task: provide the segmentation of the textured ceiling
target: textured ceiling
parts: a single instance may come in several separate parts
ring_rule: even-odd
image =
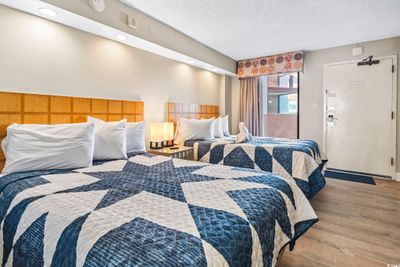
[[[400,0],[254,0],[120,0],[180,31],[206,45],[236,60],[268,55],[297,50],[313,50],[396,36],[400,36]]]

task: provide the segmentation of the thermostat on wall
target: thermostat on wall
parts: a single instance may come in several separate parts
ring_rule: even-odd
[[[89,0],[89,3],[92,8],[98,12],[103,12],[105,8],[105,4],[104,0]]]

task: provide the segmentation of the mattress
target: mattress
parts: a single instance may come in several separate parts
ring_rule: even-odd
[[[212,165],[200,162],[177,159],[149,154],[131,156],[128,160],[121,160],[98,162],[93,167],[71,170],[27,172],[7,175],[0,178],[0,202],[1,238],[0,255],[3,266],[197,266],[275,266],[280,250],[287,244],[293,247],[296,239],[315,223],[318,219],[309,202],[293,182],[273,174],[235,167]]]

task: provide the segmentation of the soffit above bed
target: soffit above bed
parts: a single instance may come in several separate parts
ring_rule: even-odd
[[[110,1],[105,1],[106,5],[103,12],[94,11],[89,4],[89,1],[38,0],[0,0],[0,4],[74,28],[109,39],[164,57],[219,74],[232,76],[236,76],[236,61],[204,45],[160,22],[146,15],[139,11],[129,7],[116,0]],[[128,15],[132,15],[138,18],[139,27],[135,29],[128,27]],[[55,16],[41,13],[40,9],[50,9]]]
[[[214,49],[232,58],[239,60],[283,53],[300,50],[314,50],[392,37],[400,35],[400,0],[353,0],[349,1],[337,0],[302,0],[298,1],[280,0],[267,1],[263,0],[250,0],[246,1],[234,0],[187,0],[183,1],[169,0],[120,0],[128,3],[135,8],[163,22]]]

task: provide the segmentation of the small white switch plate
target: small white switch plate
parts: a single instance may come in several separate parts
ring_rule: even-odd
[[[318,107],[318,103],[314,102],[313,104],[312,102],[312,109],[317,109]]]
[[[361,47],[355,47],[357,48],[353,48],[352,51],[352,55],[355,56],[359,56],[363,54],[363,48]]]

